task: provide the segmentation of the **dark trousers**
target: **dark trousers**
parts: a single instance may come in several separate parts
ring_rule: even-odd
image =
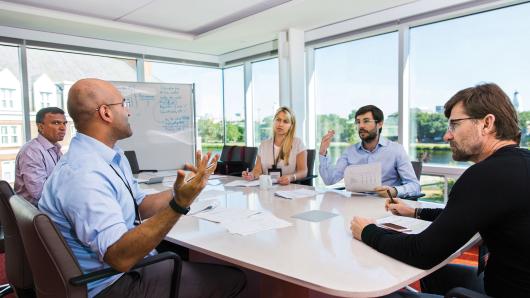
[[[214,264],[182,262],[181,281],[175,285],[178,287],[178,297],[236,297],[244,288],[246,284],[246,279],[244,273],[240,270],[236,268]],[[99,298],[108,297],[147,297],[164,298],[170,295],[171,280],[173,268],[173,260],[167,260],[126,273],[114,283],[95,296]]]
[[[452,264],[448,264],[420,280],[422,292],[418,293],[402,290],[383,297],[388,298],[420,298],[443,297],[450,289],[457,287],[463,287],[484,294],[483,273],[477,276],[477,269],[474,267],[464,265]]]

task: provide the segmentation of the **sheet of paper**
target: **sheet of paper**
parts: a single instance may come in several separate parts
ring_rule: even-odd
[[[238,187],[236,186],[243,187],[250,187],[259,186],[259,184],[260,184],[258,180],[247,181],[245,180],[235,180],[225,184],[225,186],[230,187]]]
[[[409,234],[417,234],[421,232],[429,226],[430,222],[408,217],[393,215],[376,220],[376,224],[380,226],[381,224],[386,223],[390,223],[401,226],[407,228],[403,232]]]
[[[167,170],[165,171],[160,171],[152,173],[150,174],[157,177],[166,177],[177,176],[177,170]]]
[[[220,179],[229,177],[230,176],[221,175],[213,174],[209,176],[209,178],[210,180],[215,179]]]
[[[219,206],[217,208],[210,210],[212,211],[198,213],[194,215],[196,217],[218,223],[222,223],[234,220],[240,219],[244,219],[248,217],[262,212],[258,211],[239,208],[227,208]]]
[[[245,218],[240,218],[230,221],[222,223],[221,225],[226,228],[230,233],[237,234],[244,236],[256,233],[262,231],[287,227],[293,225],[289,222],[276,217],[270,213],[266,212],[263,212],[248,216]]]
[[[313,190],[307,189],[297,189],[293,190],[290,190],[276,191],[274,195],[288,199],[293,199],[304,198],[313,197],[317,195],[317,192]]]
[[[219,201],[215,199],[211,200],[208,200],[196,201],[190,205],[190,210],[188,214],[186,214],[192,216],[203,212],[209,212],[214,209],[219,205]]]
[[[344,180],[347,191],[360,192],[373,191],[376,186],[381,186],[381,163],[369,163],[371,164],[355,165],[351,165],[346,168],[344,176]]]

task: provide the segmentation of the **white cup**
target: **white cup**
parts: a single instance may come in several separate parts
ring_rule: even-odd
[[[270,175],[260,175],[259,180],[259,184],[261,189],[267,189],[272,188],[272,180]]]

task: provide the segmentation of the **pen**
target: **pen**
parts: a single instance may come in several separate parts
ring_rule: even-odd
[[[396,203],[393,198],[391,193],[389,189],[386,190],[388,195],[390,199],[390,202],[394,204]]]
[[[197,175],[195,175],[191,177],[186,180],[185,183],[187,183],[194,179],[196,176]],[[215,164],[211,164],[205,169],[208,170],[209,170],[214,167]]]

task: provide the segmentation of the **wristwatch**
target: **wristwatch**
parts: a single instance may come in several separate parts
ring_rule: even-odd
[[[172,198],[169,203],[169,206],[177,213],[179,213],[185,215],[190,211],[190,207],[189,206],[185,208],[177,204],[175,197],[176,195],[174,189],[172,189],[172,194],[173,194]]]

